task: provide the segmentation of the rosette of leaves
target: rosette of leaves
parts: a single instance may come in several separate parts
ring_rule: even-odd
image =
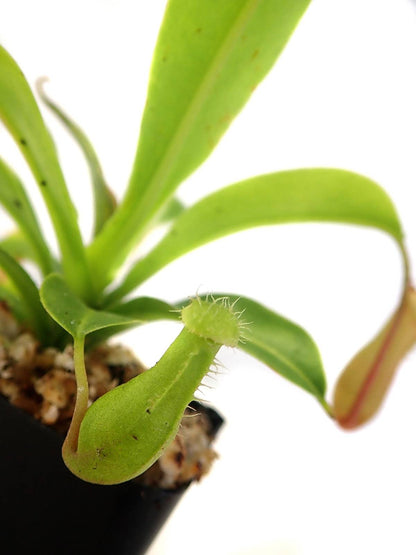
[[[0,296],[7,302],[18,319],[35,333],[43,345],[61,346],[73,340],[78,393],[74,416],[63,450],[64,461],[75,474],[88,481],[110,484],[128,480],[148,468],[174,435],[183,412],[222,344],[240,348],[313,396],[330,415],[334,414],[345,428],[365,422],[377,409],[400,358],[415,343],[414,294],[409,284],[402,229],[393,204],[381,187],[366,177],[345,170],[319,168],[290,170],[257,176],[222,188],[190,206],[185,206],[174,197],[178,186],[207,158],[231,122],[279,56],[310,0],[232,0],[228,2],[169,0],[158,38],[134,164],[126,192],[118,205],[105,180],[96,153],[83,131],[39,88],[40,96],[73,135],[87,158],[93,187],[95,224],[93,237],[87,246],[82,240],[77,218],[52,139],[31,90],[19,66],[3,47],[0,51],[0,115],[29,165],[49,212],[59,248],[59,257],[53,257],[23,183],[14,171],[0,159],[0,202],[16,223],[16,231],[0,241],[0,265],[4,274],[0,284]],[[326,381],[317,347],[307,333],[299,326],[259,303],[234,293],[213,293],[211,299],[169,303],[163,299],[140,296],[140,285],[177,258],[213,240],[251,227],[310,221],[343,223],[377,228],[393,237],[404,256],[405,282],[402,304],[379,336],[350,364],[338,385],[333,409],[326,399]],[[126,328],[164,319],[183,320],[184,329],[159,362],[149,371],[103,396],[87,410],[88,388],[84,364],[84,349]],[[159,244],[126,268],[126,261],[148,232],[162,222],[169,224]],[[29,259],[43,276],[40,283],[21,265]],[[121,269],[124,276],[117,286],[113,284]]]

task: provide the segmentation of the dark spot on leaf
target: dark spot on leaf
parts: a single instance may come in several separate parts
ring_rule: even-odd
[[[202,28],[200,27],[198,27],[195,32],[198,34],[200,34],[202,32]]]
[[[147,414],[151,414],[151,410],[148,408],[147,407],[146,412]]]
[[[21,208],[22,206],[22,202],[18,199],[16,199],[12,202],[14,202],[14,204],[17,208]]]
[[[27,144],[26,140],[24,138],[20,138],[20,144],[24,146],[28,145]]]
[[[167,60],[167,56],[166,55],[162,57],[162,62],[166,62]]]
[[[138,439],[139,438],[135,435],[133,433],[131,437],[135,440],[137,441]]]
[[[47,184],[46,180],[41,180],[40,183],[41,186],[47,186]]]
[[[257,58],[259,54],[259,49],[257,49],[253,52],[252,57],[253,60]]]

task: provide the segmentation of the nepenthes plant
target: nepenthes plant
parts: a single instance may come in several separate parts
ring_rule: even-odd
[[[38,87],[39,96],[69,130],[85,154],[93,185],[95,225],[91,242],[83,243],[77,217],[53,142],[30,87],[14,58],[2,47],[0,51],[0,115],[34,175],[54,228],[60,254],[55,257],[45,237],[23,183],[5,161],[0,162],[0,202],[16,223],[17,231],[0,242],[0,265],[5,275],[1,282],[0,294],[20,321],[33,331],[44,346],[63,346],[73,341],[78,394],[72,423],[63,447],[63,459],[73,474],[93,483],[113,484],[132,479],[148,468],[173,439],[184,411],[223,345],[240,348],[316,398],[323,409],[346,429],[365,423],[378,409],[401,358],[414,345],[415,294],[410,281],[409,268],[400,221],[390,198],[376,182],[357,173],[331,168],[296,169],[260,175],[223,187],[187,207],[174,196],[179,186],[209,156],[228,127],[277,59],[311,0],[235,0],[227,2],[169,0],[158,38],[136,153],[126,193],[118,203],[106,182],[98,158],[86,135],[45,92],[42,82]],[[232,292],[213,292],[207,296],[167,303],[165,291],[157,298],[140,296],[140,287],[174,260],[207,243],[248,228],[299,222],[334,222],[375,228],[392,236],[403,256],[404,281],[401,305],[377,338],[354,358],[339,380],[333,404],[326,399],[326,381],[317,346],[303,329],[257,301]],[[101,397],[88,408],[88,387],[83,352],[122,330],[159,320],[181,321],[184,329],[153,368]],[[160,241],[132,263],[130,258],[151,231],[163,225],[165,231]],[[31,275],[20,261],[29,260],[38,267],[41,279]]]

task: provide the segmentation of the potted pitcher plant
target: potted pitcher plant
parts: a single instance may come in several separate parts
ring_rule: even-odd
[[[5,43],[0,48],[0,118],[32,174],[38,198],[10,162],[0,158],[0,205],[14,225],[0,240],[0,435],[3,490],[0,512],[7,554],[41,550],[48,553],[73,553],[80,545],[85,553],[144,553],[178,499],[190,484],[207,473],[216,456],[211,444],[222,423],[222,416],[198,399],[198,391],[221,366],[223,352],[243,351],[317,400],[316,409],[345,429],[355,429],[370,420],[378,410],[400,363],[416,341],[416,300],[402,226],[396,208],[385,190],[369,177],[353,171],[324,167],[295,168],[248,176],[218,187],[191,202],[183,200],[178,189],[205,161],[282,52],[311,0],[235,0],[231,2],[169,0],[157,39],[135,155],[126,189],[109,184],[94,146],[83,130],[50,93],[44,78],[32,84]],[[246,229],[305,222],[333,223],[372,228],[388,235],[402,259],[403,274],[400,299],[388,320],[372,340],[354,356],[339,377],[332,400],[328,397],[326,376],[318,349],[310,334],[278,311],[280,306],[243,295],[237,282],[232,290],[197,290],[204,277],[182,298],[173,299],[169,285],[149,295],[148,282],[170,271],[170,263],[207,244]],[[92,208],[81,194],[79,207],[65,176],[58,148],[48,127],[49,111],[71,135],[84,155],[92,187]],[[149,370],[129,350],[112,340],[116,334],[161,321],[171,322],[178,334],[167,347],[156,333],[153,340],[162,354]],[[78,213],[87,205],[94,216],[91,235],[81,228]],[[247,248],[245,266],[261,290],[263,269],[253,265]],[[268,261],[275,255],[260,244],[255,247]],[[123,138],[112,136],[115,150],[123,148]],[[266,425],[253,413],[253,427]],[[43,224],[47,214],[52,240]],[[291,273],[291,268],[279,267],[275,271]],[[140,358],[140,342],[133,349]],[[225,262],[233,264],[232,251]],[[211,246],[221,250],[221,241]]]

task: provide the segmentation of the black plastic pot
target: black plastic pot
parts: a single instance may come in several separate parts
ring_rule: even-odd
[[[61,458],[62,437],[53,430],[44,426],[0,396],[0,552],[6,555],[20,555],[38,553],[45,555],[87,554],[92,555],[137,555],[145,553],[152,541],[187,488],[186,486],[174,491],[143,487],[133,481],[113,486],[102,486],[85,483],[72,475],[66,468]],[[199,410],[205,411],[211,419],[214,435],[222,423],[222,418],[211,409],[198,404]]]

